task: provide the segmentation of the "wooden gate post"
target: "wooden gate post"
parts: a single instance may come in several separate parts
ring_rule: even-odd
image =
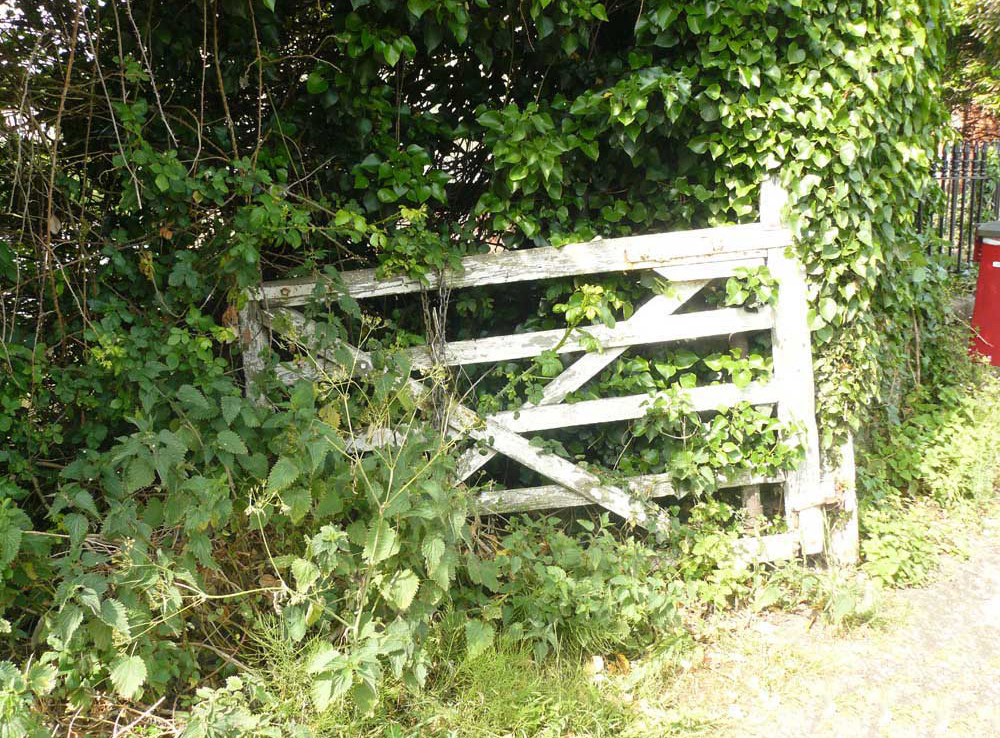
[[[831,518],[828,547],[828,558],[834,564],[846,566],[857,564],[859,557],[858,509],[856,487],[856,472],[853,437],[849,434],[847,439],[840,449],[840,458],[838,466],[828,471],[824,480],[835,503],[834,511]]]
[[[259,404],[268,404],[258,387],[259,378],[265,366],[265,352],[270,346],[270,336],[261,319],[259,302],[249,297],[244,306],[238,313],[238,323],[245,382],[245,391],[247,398]]]
[[[807,303],[805,273],[798,259],[784,251],[776,251],[768,260],[768,268],[778,283],[778,291],[772,349],[775,381],[782,391],[782,397],[778,404],[778,414],[781,421],[798,426],[805,453],[801,466],[786,473],[785,494],[785,509],[790,528],[798,529],[802,554],[820,554],[824,548],[824,519],[821,506],[819,446],[815,415],[815,402],[810,333],[804,308]],[[762,185],[760,213],[762,225],[777,227],[781,225],[781,210],[787,201],[787,195],[773,178]]]

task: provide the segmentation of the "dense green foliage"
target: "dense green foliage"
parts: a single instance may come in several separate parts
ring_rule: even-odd
[[[1000,72],[996,66],[999,59],[997,43],[1000,39],[1000,4],[993,0],[958,0],[953,3],[951,16],[952,32],[948,41],[944,80],[944,89],[949,107],[954,111],[962,110],[971,105],[980,106],[995,115],[1000,109]]]
[[[251,660],[242,648],[273,612],[285,642],[325,644],[306,654],[313,707],[347,696],[365,709],[383,678],[418,685],[429,672],[433,626],[449,612],[468,652],[485,650],[498,622],[532,644],[564,645],[599,629],[613,643],[638,643],[671,622],[670,582],[636,549],[611,547],[610,532],[565,545],[558,562],[526,531],[510,533],[537,558],[521,577],[466,517],[465,491],[450,484],[450,451],[423,416],[390,352],[375,351],[381,372],[360,380],[301,383],[288,392],[265,379],[266,406],[243,399],[236,316],[248,285],[280,276],[326,274],[332,286],[312,307],[330,347],[343,338],[376,349],[413,343],[425,329],[418,304],[388,301],[361,306],[337,296],[336,272],[357,265],[422,275],[497,243],[512,248],[752,220],[760,182],[773,173],[791,190],[789,215],[810,280],[822,437],[827,446],[859,422],[883,384],[906,387],[931,371],[941,275],[927,260],[913,226],[914,203],[927,186],[927,155],[940,124],[941,3],[730,0],[669,2],[362,0],[330,7],[302,0],[172,2],[14,2],[0,9],[0,151],[2,332],[0,402],[0,621],[5,655],[25,669],[0,664],[0,707],[14,716],[39,693],[84,709],[109,693],[146,702],[177,694]],[[769,417],[740,408],[721,421],[662,407],[634,428],[539,440],[571,456],[596,447],[591,463],[613,469],[614,432],[638,437],[621,472],[668,471],[696,491],[710,490],[719,467],[786,466],[795,456]],[[455,335],[615,321],[631,310],[639,285],[612,279],[604,283],[558,283],[516,296],[456,295],[448,324]],[[738,383],[769,373],[766,345],[752,345],[747,355],[720,344],[698,355],[679,351],[626,356],[597,380],[601,391],[653,391],[724,377]],[[739,578],[709,579],[737,525],[726,502],[712,501],[667,532],[666,546],[687,555],[675,576],[705,583],[702,601],[730,598]],[[542,355],[535,370],[500,368],[480,384],[479,405],[517,406],[561,368],[558,357]],[[372,424],[409,432],[399,449],[361,455],[344,440],[352,428]],[[718,301],[757,305],[770,299],[767,275],[753,274],[719,290]],[[250,681],[203,693],[199,716],[252,686]],[[591,596],[592,615],[565,612],[561,588]],[[701,537],[692,533],[708,519],[729,526]]]
[[[931,575],[941,554],[954,549],[947,526],[942,524],[942,511],[952,511],[993,498],[1000,475],[1000,452],[995,441],[1000,428],[1000,388],[988,368],[971,363],[965,354],[967,333],[963,322],[953,319],[937,349],[935,365],[943,369],[927,383],[902,397],[899,404],[872,424],[859,468],[858,483],[863,506],[861,518],[863,569],[874,579],[893,586],[921,584]]]

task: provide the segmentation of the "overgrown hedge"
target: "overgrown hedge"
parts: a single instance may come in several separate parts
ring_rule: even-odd
[[[913,226],[916,203],[927,187],[928,153],[945,118],[938,99],[944,3],[727,0],[667,2],[360,0],[330,8],[310,0],[71,3],[15,2],[2,13],[0,176],[4,378],[0,391],[0,461],[7,472],[0,488],[0,623],[9,624],[4,647],[19,664],[35,652],[46,666],[9,695],[46,690],[57,677],[59,694],[81,705],[110,684],[124,697],[164,694],[215,670],[221,644],[238,642],[269,607],[281,610],[293,637],[321,633],[354,649],[317,656],[318,703],[350,690],[364,703],[386,666],[419,682],[427,668],[417,645],[459,575],[468,586],[499,590],[496,565],[472,556],[463,508],[433,437],[419,432],[393,463],[355,459],[337,441],[349,419],[380,413],[396,424],[414,416],[412,403],[393,381],[347,390],[300,388],[270,413],[241,398],[236,318],[244,288],[265,279],[369,265],[420,275],[498,242],[512,248],[752,220],[760,181],[776,173],[793,195],[789,213],[810,279],[822,437],[827,446],[864,417],[885,380],[908,385],[932,372],[941,270],[927,261]],[[334,329],[349,333],[364,322],[350,301],[335,302]],[[468,317],[488,325],[492,310],[472,301]],[[489,635],[483,621],[469,620],[470,643]]]

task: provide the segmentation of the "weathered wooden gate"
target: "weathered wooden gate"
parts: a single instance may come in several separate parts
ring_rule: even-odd
[[[674,494],[667,475],[636,476],[620,487],[606,483],[587,469],[532,445],[523,434],[543,430],[640,418],[648,411],[649,394],[566,403],[561,402],[625,352],[629,347],[766,330],[772,331],[773,378],[741,388],[729,383],[684,390],[693,410],[710,411],[745,402],[755,405],[776,405],[779,418],[801,429],[805,455],[798,469],[777,477],[720,478],[720,488],[783,483],[788,533],[742,539],[739,545],[748,559],[772,560],[822,552],[824,545],[823,504],[829,500],[830,482],[822,481],[815,415],[811,349],[806,317],[806,287],[800,265],[785,252],[792,243],[791,233],[776,218],[785,198],[779,189],[764,185],[761,223],[595,241],[567,246],[477,255],[463,258],[463,271],[442,276],[449,288],[503,284],[575,275],[651,270],[674,286],[668,295],[655,295],[616,327],[593,326],[586,329],[604,350],[585,354],[548,383],[538,404],[483,417],[452,399],[446,421],[454,431],[479,442],[458,460],[458,478],[465,480],[499,452],[553,482],[544,486],[483,492],[477,503],[482,514],[596,504],[642,527],[659,509],[641,500]],[[308,279],[263,283],[241,315],[248,382],[260,365],[260,356],[273,331],[292,329],[300,336],[308,336],[313,326],[293,307],[304,304],[314,292],[317,281]],[[561,329],[446,343],[436,354],[437,363],[459,366],[534,357],[547,350],[577,354],[585,348]],[[756,311],[725,308],[675,313],[712,280],[735,275],[739,268],[766,265],[778,283],[777,305]],[[349,295],[357,299],[438,289],[438,277],[423,283],[407,277],[376,278],[374,270],[358,270],[340,275]],[[406,350],[415,369],[428,369],[434,363],[427,348]],[[357,371],[371,368],[371,359],[364,352],[351,347]],[[418,395],[428,388],[413,378],[409,384]],[[365,444],[392,440],[368,437]],[[290,383],[299,375],[288,373]]]

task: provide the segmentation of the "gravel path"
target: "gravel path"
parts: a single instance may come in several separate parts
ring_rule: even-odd
[[[735,738],[780,738],[786,736],[822,738],[1000,738],[1000,518],[994,514],[965,546],[968,558],[948,558],[931,587],[886,593],[880,607],[886,623],[879,627],[865,627],[844,635],[798,616],[757,617],[728,625],[727,634],[707,653],[706,664],[681,677],[672,692],[675,709],[664,715],[676,735],[697,734]],[[696,726],[700,722],[705,732],[676,730],[682,725]]]

